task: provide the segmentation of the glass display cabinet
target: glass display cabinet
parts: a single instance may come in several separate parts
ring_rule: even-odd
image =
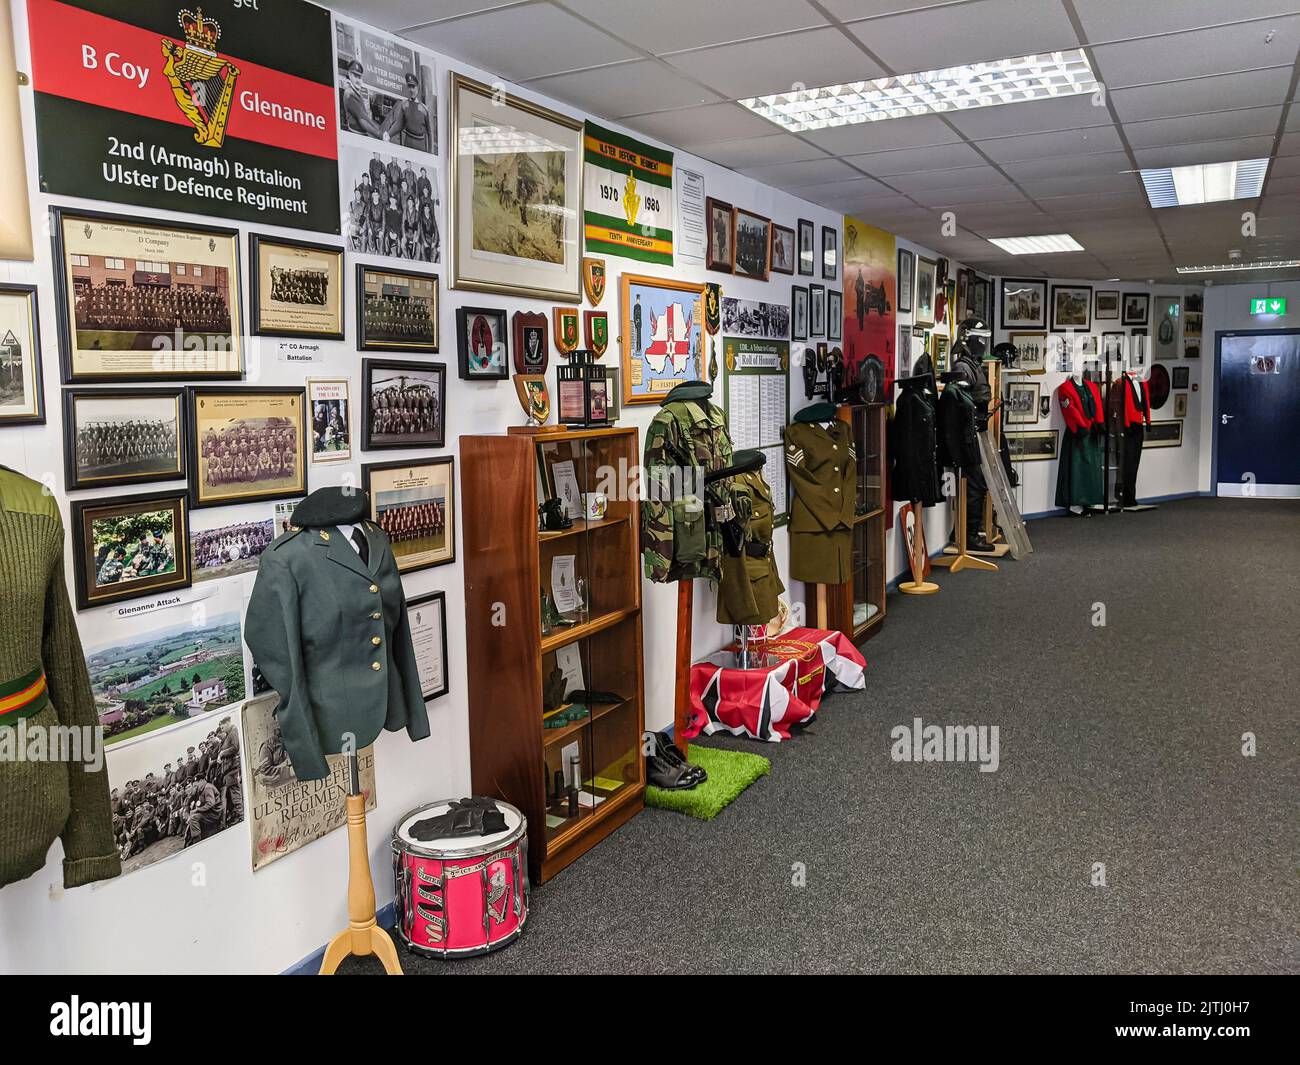
[[[499,796],[520,808],[527,818],[531,875],[539,882],[551,877],[642,809],[644,796],[642,643],[640,587],[639,509],[626,481],[641,459],[636,428],[601,428],[461,438],[472,786],[476,794]]]
[[[839,409],[839,417],[851,425],[857,456],[858,481],[852,542],[852,579],[842,585],[828,588],[828,614],[831,628],[844,632],[857,645],[879,632],[886,610],[885,544],[889,521],[885,495],[886,445],[886,410],[885,403],[843,404]]]

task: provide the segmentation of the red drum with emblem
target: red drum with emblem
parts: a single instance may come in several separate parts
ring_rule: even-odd
[[[522,932],[528,913],[527,822],[520,810],[499,799],[495,803],[507,823],[505,831],[483,836],[468,836],[419,841],[409,834],[414,823],[448,812],[452,799],[423,805],[403,815],[395,827],[392,840],[396,914],[395,932],[408,949],[423,955],[442,957],[471,956],[496,950],[514,941]]]

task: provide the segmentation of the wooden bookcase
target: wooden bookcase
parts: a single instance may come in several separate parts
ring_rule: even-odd
[[[841,404],[838,417],[850,424],[857,455],[858,483],[853,534],[852,579],[841,585],[827,587],[829,626],[846,634],[857,645],[879,632],[886,613],[886,537],[890,521],[884,493],[886,462],[886,409],[883,403]]]
[[[527,816],[530,875],[544,882],[641,810],[644,803],[644,689],[642,655],[639,507],[625,483],[641,461],[636,428],[607,428],[530,434],[461,436],[463,549],[465,561],[467,654],[472,785],[475,794],[500,797],[516,806]],[[558,667],[576,663],[586,690],[615,694],[617,701],[586,703],[588,713],[557,727],[545,728],[544,685]],[[578,514],[567,531],[538,531],[538,505],[568,482],[582,493],[605,492],[608,500],[605,517],[588,523]],[[586,611],[570,610],[563,624],[544,634],[540,595],[544,589],[553,600],[552,568],[556,558],[573,559],[571,573],[586,582]],[[552,801],[555,772],[572,774],[572,755],[579,759],[577,814],[570,817],[567,797]],[[572,719],[573,705],[561,701],[558,712]]]

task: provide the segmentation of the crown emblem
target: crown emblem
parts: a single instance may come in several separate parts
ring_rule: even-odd
[[[179,12],[178,21],[182,29],[188,46],[215,52],[217,42],[221,34],[220,24],[214,19],[204,17],[200,6],[194,12],[184,9]]]

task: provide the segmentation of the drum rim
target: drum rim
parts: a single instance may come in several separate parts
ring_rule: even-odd
[[[391,835],[393,846],[413,855],[440,860],[449,859],[477,857],[516,843],[527,834],[527,819],[523,812],[507,801],[493,798],[497,804],[514,812],[519,818],[520,822],[516,829],[504,838],[490,845],[479,844],[469,847],[439,849],[423,843],[409,841],[399,834],[400,827],[414,814],[430,808],[449,804],[458,799],[442,799],[420,804],[404,813],[394,824]]]

